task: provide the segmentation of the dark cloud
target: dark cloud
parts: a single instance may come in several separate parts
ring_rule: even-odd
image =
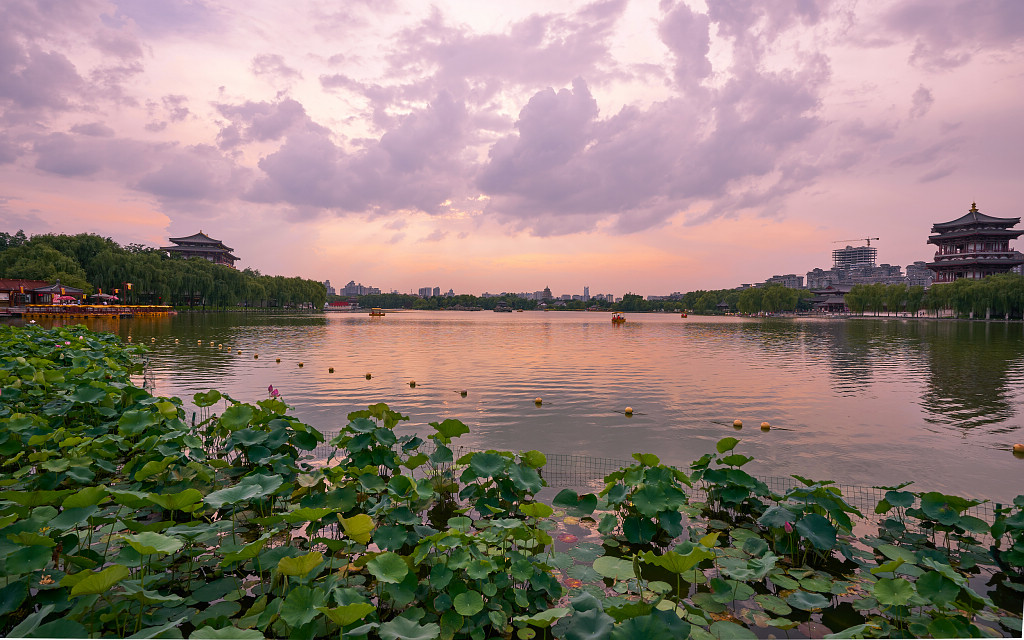
[[[207,34],[219,32],[224,18],[222,11],[201,0],[191,0],[179,2],[124,0],[115,0],[114,4],[116,8],[115,17],[120,20],[130,20],[144,34],[150,36],[177,36],[193,34]]]
[[[265,175],[256,182],[247,197],[255,201],[284,203],[344,211],[388,211],[413,208],[430,213],[439,211],[440,203],[448,199],[460,183],[465,168],[460,156],[464,152],[466,115],[465,105],[442,93],[427,106],[402,117],[397,125],[378,140],[359,141],[351,152],[333,142],[329,131],[317,125],[309,124],[291,129],[280,149],[260,160],[259,166]]]
[[[711,74],[711,62],[706,58],[710,49],[709,20],[707,15],[696,13],[684,4],[680,3],[667,12],[659,28],[659,37],[674,54],[676,61],[674,73],[677,82],[680,86],[691,87]]]
[[[218,149],[209,145],[195,145],[165,152],[159,168],[141,177],[132,187],[169,200],[207,200],[218,201],[233,197],[244,188],[247,171],[239,167],[231,160],[222,155]]]
[[[70,131],[81,135],[97,137],[114,137],[115,131],[103,123],[99,122],[92,122],[72,126]]]
[[[218,146],[226,149],[237,145],[254,141],[279,140],[291,128],[298,125],[318,129],[320,133],[326,134],[327,130],[312,122],[308,117],[303,106],[293,99],[288,98],[275,102],[247,102],[240,104],[216,104],[217,111],[231,122],[218,134]]]
[[[920,118],[927,114],[934,102],[934,98],[931,91],[923,86],[919,86],[912,96],[912,105],[910,111],[910,117],[915,118]]]
[[[895,4],[882,18],[881,28],[904,38],[912,38],[915,43],[910,59],[913,64],[936,71],[965,65],[977,52],[985,50],[1004,51],[1013,46],[1019,45],[1024,37],[1024,4],[1018,0],[956,0],[941,2],[926,0],[911,0]]]
[[[8,101],[16,110],[33,111],[40,109],[65,109],[69,107],[72,99],[83,85],[83,81],[72,62],[63,53],[47,51],[33,45],[22,48],[16,42],[0,42],[0,101]]]
[[[36,155],[35,167],[42,171],[68,177],[84,177],[98,175],[113,177],[131,176],[141,171],[145,171],[166,147],[132,140],[124,139],[54,133],[38,138],[32,147]]]

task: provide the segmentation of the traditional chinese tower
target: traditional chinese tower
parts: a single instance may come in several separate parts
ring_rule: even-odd
[[[218,264],[234,267],[234,262],[239,259],[231,253],[233,249],[224,245],[222,241],[207,236],[201,231],[188,237],[168,238],[175,246],[161,247],[161,251],[166,251],[168,255],[186,258],[199,257]]]
[[[988,216],[978,211],[976,204],[972,202],[972,206],[967,214],[953,221],[934,224],[931,231],[934,235],[929,236],[928,243],[937,245],[934,261],[925,265],[935,273],[934,283],[951,282],[960,278],[980,279],[990,275],[1007,272],[1024,263],[1024,254],[1010,248],[1009,242],[1024,234],[1024,230],[1016,230],[1012,228],[1020,222],[1020,218],[1003,218]]]

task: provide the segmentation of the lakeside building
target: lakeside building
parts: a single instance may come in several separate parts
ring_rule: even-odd
[[[19,307],[28,304],[40,304],[44,302],[40,294],[35,293],[37,289],[42,289],[50,286],[49,282],[41,280],[0,278],[0,310],[6,310],[12,307]]]
[[[873,247],[872,248],[869,243],[865,246],[853,247],[849,245],[842,249],[833,250],[833,269],[848,269],[860,267],[875,267],[877,256],[877,248]]]
[[[990,275],[1012,271],[1019,271],[1024,262],[1024,254],[1011,248],[1008,242],[1024,234],[1024,230],[1012,229],[1020,222],[1021,218],[1002,218],[985,215],[978,210],[975,202],[968,213],[952,221],[934,224],[927,242],[937,246],[933,261],[926,265],[935,275],[934,281],[938,283],[950,282],[960,279],[980,279]]]
[[[239,258],[232,254],[233,249],[225,245],[222,241],[209,237],[201,231],[190,236],[168,239],[174,246],[161,247],[160,250],[166,252],[168,256],[186,258],[198,257],[219,264],[234,268],[234,264]]]
[[[756,286],[768,286],[774,284],[780,284],[786,287],[794,289],[800,289],[804,288],[804,276],[798,276],[795,274],[787,274],[785,275],[775,275],[768,279],[762,284]]]
[[[336,296],[336,290],[331,284],[329,279],[323,282],[325,287],[327,296]]]
[[[353,296],[370,295],[377,295],[381,293],[381,289],[374,287],[370,287],[350,281],[348,284],[339,291],[338,295],[349,297]]]

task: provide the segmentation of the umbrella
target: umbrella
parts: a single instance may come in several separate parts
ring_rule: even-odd
[[[54,297],[54,301],[73,301],[78,299],[73,296],[63,295],[59,295]]]
[[[118,300],[118,296],[107,294],[92,294],[91,298],[102,300]]]

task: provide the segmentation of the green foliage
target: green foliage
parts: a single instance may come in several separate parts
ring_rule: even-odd
[[[468,429],[456,419],[437,423],[426,438],[394,431],[407,418],[381,403],[353,413],[332,443],[339,449],[326,466],[311,465],[304,454],[324,437],[292,416],[282,401],[245,404],[212,391],[197,398],[220,410],[194,426],[185,424],[178,400],[155,398],[130,383],[131,361],[141,350],[78,327],[49,330],[0,328],[0,561],[5,579],[0,589],[0,633],[6,636],[483,638],[487,637],[642,638],[766,637],[811,621],[844,637],[930,635],[935,637],[1019,634],[1024,575],[1024,496],[997,510],[993,524],[969,514],[978,501],[890,486],[877,509],[878,533],[855,538],[854,528],[867,522],[833,484],[795,476],[800,484],[778,495],[741,469],[748,461],[737,438],[725,438],[685,471],[666,466],[653,454],[635,454],[636,463],[608,475],[600,495],[562,491],[547,505],[536,501],[545,459],[539,452],[478,451],[455,459],[449,444]],[[553,551],[554,507],[588,521],[604,544],[580,543],[566,553]],[[982,571],[992,574],[993,593],[979,593]]]

